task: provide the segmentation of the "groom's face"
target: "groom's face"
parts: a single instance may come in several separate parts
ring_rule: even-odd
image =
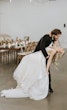
[[[59,39],[60,35],[61,34],[57,35],[54,35],[55,42],[56,41]]]

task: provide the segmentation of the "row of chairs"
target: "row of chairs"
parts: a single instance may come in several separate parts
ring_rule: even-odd
[[[37,42],[32,42],[28,43],[29,44],[25,47],[24,51],[17,54],[17,63],[19,63],[24,56],[33,52],[34,51],[37,44]]]

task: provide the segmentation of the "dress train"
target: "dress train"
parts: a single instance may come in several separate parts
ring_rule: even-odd
[[[7,98],[21,98],[28,97],[35,100],[40,100],[46,98],[48,94],[49,84],[49,80],[48,75],[46,69],[46,62],[45,58],[42,53],[43,52],[39,51],[28,55],[24,57],[23,58],[18,66],[14,72],[13,77],[15,81],[16,79],[17,84],[16,88],[12,89],[4,90],[1,91],[1,97],[5,96]]]

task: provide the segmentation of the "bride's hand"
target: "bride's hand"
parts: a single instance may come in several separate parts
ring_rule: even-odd
[[[62,53],[63,49],[59,47],[54,48],[57,50],[55,51]]]

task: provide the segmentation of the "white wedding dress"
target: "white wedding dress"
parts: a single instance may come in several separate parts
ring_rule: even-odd
[[[17,84],[16,88],[12,89],[4,90],[1,91],[1,97],[5,96],[7,98],[21,98],[28,97],[35,100],[40,100],[46,98],[48,94],[49,84],[49,80],[48,75],[46,69],[46,61],[44,56],[41,51],[37,51],[39,52],[32,53],[23,57],[20,63],[14,72],[13,77],[16,81],[17,83]]]

